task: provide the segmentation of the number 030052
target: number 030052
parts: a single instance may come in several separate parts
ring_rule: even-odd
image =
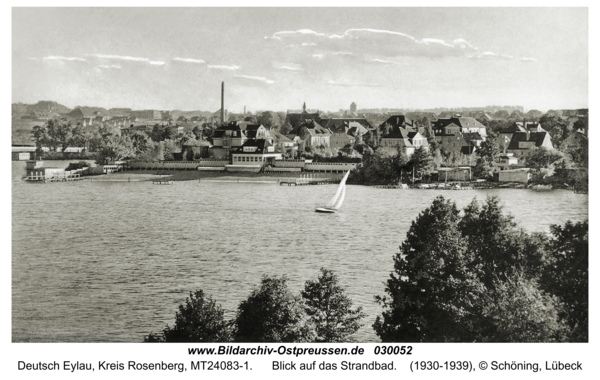
[[[412,353],[412,346],[394,346],[391,345],[387,346],[375,346],[374,353],[376,355],[411,355]]]

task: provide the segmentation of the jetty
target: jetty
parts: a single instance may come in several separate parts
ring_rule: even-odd
[[[67,182],[84,180],[85,178],[80,176],[79,174],[70,174],[60,175],[48,176],[41,174],[43,175],[29,175],[22,178],[24,181],[32,183],[37,183],[60,182]]]
[[[278,181],[280,186],[298,186],[313,185],[317,185],[336,184],[340,182],[340,179],[326,178],[283,178]]]

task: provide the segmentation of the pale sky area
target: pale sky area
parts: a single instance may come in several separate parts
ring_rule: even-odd
[[[361,108],[403,108],[474,107],[492,105],[522,105],[527,110],[588,108],[588,8],[216,8],[12,8],[12,102],[34,103],[40,100],[53,100],[72,108],[78,105],[143,109],[216,111],[220,106],[220,83],[225,80],[227,109],[231,112],[266,110],[282,111],[301,108],[304,101],[310,109],[333,111],[347,109],[353,100]]]

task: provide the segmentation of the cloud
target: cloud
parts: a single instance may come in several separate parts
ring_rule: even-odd
[[[176,61],[190,63],[202,64],[206,64],[206,62],[204,60],[200,59],[186,58],[176,57],[171,60]]]
[[[208,68],[213,69],[232,70],[236,70],[240,69],[240,67],[235,65],[208,65]]]
[[[300,29],[302,30],[292,31],[282,31],[274,33],[271,37],[266,36],[265,39],[275,39],[280,40],[283,38],[287,38],[291,36],[298,35],[304,35],[304,36],[308,35],[313,36],[324,37],[327,35],[323,33],[319,33],[308,29]]]
[[[408,66],[408,64],[407,63],[403,63],[385,60],[379,59],[373,59],[365,62],[372,63],[387,65],[403,65]]]
[[[55,56],[47,56],[42,58],[45,60],[49,60],[66,61],[80,61],[85,62],[86,60],[82,58],[77,57],[73,57]]]
[[[313,54],[312,57],[316,59],[322,60],[324,57],[324,55],[322,54]]]
[[[272,80],[270,80],[263,77],[254,76],[242,75],[234,75],[234,77],[238,78],[245,79],[262,82],[264,83],[271,84],[276,83]]]
[[[444,40],[438,39],[428,38],[424,38],[419,41],[415,41],[416,43],[431,44],[436,44],[453,48],[456,47],[452,44],[450,44],[446,43]],[[461,45],[462,47],[467,46],[465,45]]]
[[[275,64],[274,62],[273,67],[273,68],[279,70],[298,71],[304,71],[304,70],[300,65],[291,63],[279,64]]]
[[[469,48],[473,50],[477,50],[478,48],[475,47],[465,40],[461,38],[453,40],[453,44],[459,48],[464,49]]]
[[[493,53],[495,52],[486,51],[478,55],[470,55],[467,57],[471,59],[484,60],[512,60],[514,57],[510,55]]]
[[[458,56],[478,50],[474,46],[464,39],[460,38],[455,39],[451,42],[435,38],[426,38],[418,39],[405,33],[395,31],[364,28],[366,29],[349,29],[341,34],[327,34],[305,29],[294,31],[280,31],[267,38],[278,41],[295,42],[287,47],[302,46],[319,46],[320,50],[332,52],[347,52],[355,54],[366,54],[391,57],[404,56],[418,56],[433,57]]]
[[[381,86],[380,84],[370,83],[349,82],[338,82],[331,80],[330,79],[327,83],[328,85],[337,86],[351,87],[355,86],[360,87],[376,87]]]
[[[119,65],[101,65],[99,66],[98,67],[98,68],[111,69],[119,69],[123,68]]]
[[[520,60],[523,62],[537,62],[537,59],[528,57],[522,57]]]
[[[113,60],[119,60],[137,62],[147,63],[153,65],[163,65],[166,63],[163,61],[153,61],[147,58],[140,57],[126,56],[117,55],[97,54],[86,54],[86,55],[95,57],[97,58]]]

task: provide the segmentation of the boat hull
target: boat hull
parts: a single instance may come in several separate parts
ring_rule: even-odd
[[[315,210],[316,212],[325,213],[334,213],[337,211],[335,210],[323,208],[316,208]]]

